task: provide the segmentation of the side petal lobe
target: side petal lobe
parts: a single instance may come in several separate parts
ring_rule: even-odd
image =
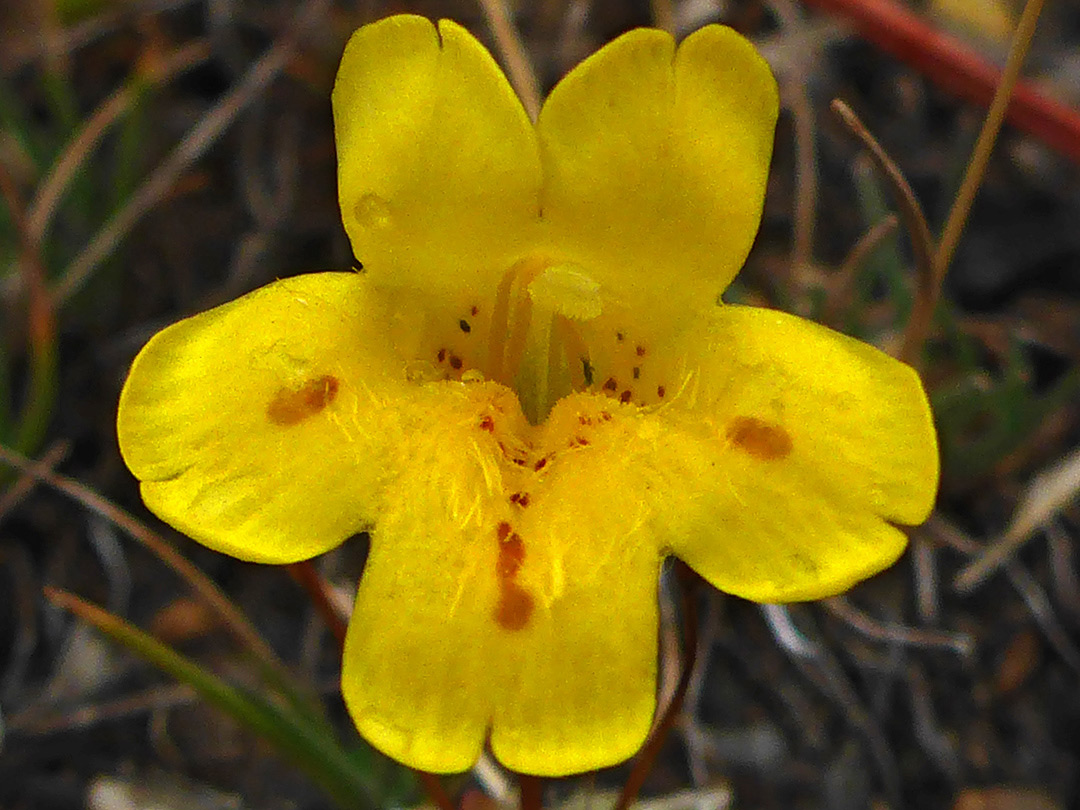
[[[395,417],[390,401],[401,388],[400,362],[387,353],[380,303],[360,274],[325,272],[278,281],[237,300],[172,325],[156,335],[136,357],[121,396],[117,423],[120,448],[126,463],[140,481],[144,502],[160,517],[206,545],[242,559],[279,563],[307,558],[329,549],[376,518]]]

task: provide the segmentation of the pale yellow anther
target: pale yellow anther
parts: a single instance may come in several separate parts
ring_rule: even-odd
[[[599,316],[602,310],[600,284],[587,274],[579,265],[568,263],[549,266],[528,285],[528,292],[535,306],[577,321],[590,320]]]

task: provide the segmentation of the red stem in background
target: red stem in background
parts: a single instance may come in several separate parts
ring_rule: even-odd
[[[446,790],[439,776],[435,774],[415,769],[411,769],[420,781],[432,802],[440,810],[456,810],[455,803]]]
[[[678,720],[689,685],[696,660],[698,643],[698,618],[694,590],[699,577],[681,561],[676,561],[675,573],[682,599],[683,641],[681,668],[679,679],[673,695],[663,714],[658,720],[638,756],[614,806],[614,810],[628,810],[637,801],[638,795],[662,748],[669,732]]]
[[[928,24],[919,17],[891,0],[803,0],[805,5],[822,10],[849,21],[861,36],[928,77],[938,86],[966,101],[988,107],[1000,78],[1000,71],[974,50]],[[1025,82],[1020,82],[1014,90],[1007,114],[1008,122],[1080,164],[1080,112],[1044,95]]]
[[[306,560],[286,565],[287,570],[290,576],[303,588],[322,619],[337,641],[339,647],[343,652],[347,628],[347,624],[333,605],[328,593],[328,587],[310,560]]]
[[[543,810],[543,778],[519,773],[518,778],[520,797],[520,810]]]

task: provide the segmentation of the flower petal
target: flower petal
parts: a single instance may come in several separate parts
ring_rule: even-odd
[[[581,516],[581,531],[616,537],[623,520],[639,528],[659,550],[682,558],[719,589],[757,601],[770,602],[812,599],[835,594],[895,562],[907,539],[892,523],[921,523],[933,505],[938,471],[936,441],[927,400],[915,372],[874,348],[792,315],[757,308],[724,306],[689,326],[679,347],[657,347],[683,359],[642,371],[640,380],[664,394],[651,406],[634,405],[639,395],[575,395],[560,402],[551,413],[554,420],[572,406],[580,411],[582,448],[574,456],[561,497],[564,514]],[[558,469],[564,462],[556,457],[548,466]]]
[[[603,509],[619,510],[619,496],[586,503],[573,490],[579,481],[578,474],[561,475],[554,461],[549,479],[537,493],[522,537],[533,539],[542,567],[523,572],[523,579],[538,596],[536,625],[519,639],[509,638],[507,655],[515,668],[496,708],[490,743],[497,759],[513,770],[547,777],[590,771],[622,762],[636,753],[645,740],[654,714],[658,620],[657,593],[661,559],[653,537],[635,522],[633,509],[601,516]]]
[[[674,323],[702,301],[712,303],[741,267],[758,228],[778,106],[777,87],[768,67],[749,42],[730,29],[710,25],[689,36],[676,51],[672,38],[662,31],[639,29],[624,35],[585,60],[554,88],[542,110],[538,124],[544,172],[543,216],[550,253],[580,265],[626,308]]]
[[[347,45],[332,94],[339,163],[339,195],[344,224],[356,254],[376,284],[440,291],[491,291],[534,238],[540,182],[538,150],[532,124],[491,55],[461,26],[443,19],[437,27],[424,17],[397,15],[360,28]]]
[[[892,564],[904,549],[907,537],[890,523],[911,524],[923,522],[934,504],[938,475],[937,443],[928,402],[915,371],[870,346],[794,316],[759,308],[723,306],[686,336],[688,381],[662,414],[673,426],[655,463],[681,469],[687,483],[666,502],[660,520],[669,522],[671,549],[719,589],[757,601],[772,602],[814,599],[837,593]]]
[[[488,433],[469,437],[464,419],[448,418],[426,440],[446,456],[413,452],[415,467],[388,496],[386,515],[373,532],[371,552],[360,585],[343,663],[343,695],[360,732],[380,750],[413,767],[436,772],[461,771],[473,765],[489,734],[496,758],[516,771],[540,775],[564,775],[610,765],[629,757],[645,739],[654,708],[657,629],[656,589],[660,558],[654,538],[643,533],[634,509],[608,514],[613,500],[585,502],[572,490],[577,480],[566,426],[548,421],[534,444],[522,443],[511,455],[528,461],[521,466],[503,457],[505,414],[496,411],[478,419]],[[531,436],[518,411],[507,430],[520,436]]]
[[[124,460],[140,481],[144,501],[158,516],[206,545],[242,559],[281,563],[307,558],[325,551],[365,526],[378,515],[381,469],[392,433],[394,392],[401,389],[401,363],[378,347],[388,345],[380,326],[380,304],[361,274],[325,272],[278,281],[230,303],[174,324],[156,335],[136,357],[120,399],[117,432]]]

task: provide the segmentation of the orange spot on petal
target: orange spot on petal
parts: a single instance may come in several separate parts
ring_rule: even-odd
[[[497,575],[504,583],[516,576],[525,558],[525,546],[521,536],[513,532],[506,540],[500,543],[496,568]]]
[[[786,430],[779,425],[754,417],[740,416],[732,420],[727,426],[726,437],[737,447],[755,458],[768,461],[786,458],[792,451],[792,439]]]
[[[293,426],[325,409],[335,398],[339,389],[339,382],[336,377],[329,375],[309,380],[299,389],[282,388],[273,397],[267,407],[266,412],[267,419],[273,424],[280,426]]]
[[[495,571],[499,587],[499,598],[492,617],[501,628],[511,631],[518,631],[526,626],[533,612],[534,601],[531,595],[514,581],[525,559],[526,551],[524,542],[520,535],[510,531],[509,523],[503,522],[498,525],[497,533],[499,542]]]
[[[534,610],[534,600],[530,593],[512,581],[508,582],[502,589],[494,613],[494,619],[499,626],[508,631],[520,631],[526,627]]]

